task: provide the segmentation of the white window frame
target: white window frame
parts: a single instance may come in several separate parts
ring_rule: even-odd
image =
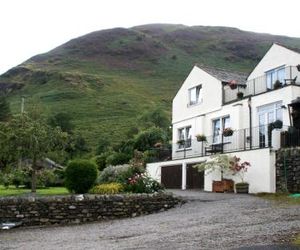
[[[267,89],[273,89],[274,83],[278,80],[283,84],[284,84],[285,74],[285,65],[282,65],[282,66],[269,70],[265,72],[266,78],[266,83]],[[279,74],[283,72],[283,75]]]
[[[178,149],[191,148],[192,145],[191,140],[192,137],[191,132],[192,126],[190,125],[187,126],[178,128],[177,133],[178,133],[178,137],[177,135],[178,140],[185,140],[183,141],[188,142],[184,145],[178,145]],[[183,133],[182,135],[181,131],[183,131]],[[183,137],[182,136],[183,134]]]
[[[188,92],[188,97],[189,99],[188,106],[192,106],[202,103],[203,98],[202,89],[202,85],[200,85],[202,84],[198,85],[189,89]],[[192,101],[192,92],[195,91],[195,100]],[[199,89],[198,93],[197,90],[197,89]]]
[[[213,119],[212,120],[212,144],[217,144],[221,143],[221,139],[223,132],[224,129],[227,128],[231,127],[231,119],[230,115],[227,115]],[[215,121],[219,121],[220,123],[220,129],[219,134],[216,134],[215,136],[215,127],[214,125]],[[231,140],[231,136],[229,137],[225,137],[223,138],[223,142],[230,142]],[[225,124],[225,119],[229,118],[229,123],[226,127]],[[218,140],[215,140],[216,139]]]

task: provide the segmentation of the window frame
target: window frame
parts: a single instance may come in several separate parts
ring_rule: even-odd
[[[187,149],[191,148],[192,145],[191,141],[192,137],[191,132],[192,126],[190,125],[186,125],[188,126],[181,127],[177,129],[177,139],[179,140],[183,140],[185,141],[185,145],[178,145],[178,149]],[[182,131],[183,133],[180,132]],[[183,138],[182,136],[183,134]]]
[[[198,84],[200,85],[197,85],[193,87],[188,89],[188,106],[194,106],[202,103],[203,99],[202,88],[202,84]],[[191,100],[192,95],[192,91],[195,90],[196,100],[194,101]],[[199,89],[198,94],[197,96],[197,89]]]
[[[216,118],[212,119],[212,144],[220,144],[221,142],[221,138],[223,134],[223,130],[226,128],[230,128],[231,126],[231,119],[230,115],[226,115]],[[219,134],[215,133],[215,128],[214,124],[217,120],[218,121],[220,125],[220,132],[218,133]],[[223,137],[223,142],[230,142],[230,138],[233,136]],[[228,125],[226,127],[226,119],[229,119]],[[216,139],[218,140],[215,140]]]
[[[265,72],[266,80],[266,85],[267,89],[274,89],[274,85],[277,80],[278,80],[283,84],[284,84],[285,74],[285,65],[283,65],[272,69]],[[279,73],[283,73],[283,75],[279,75]]]

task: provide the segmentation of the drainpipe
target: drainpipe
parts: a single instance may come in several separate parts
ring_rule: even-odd
[[[250,149],[252,149],[252,110],[251,99],[251,95],[248,99],[249,116],[249,125],[250,133],[249,131],[250,141]]]
[[[186,182],[187,170],[187,166],[186,162],[183,162],[182,165],[182,185],[181,189],[184,190],[186,190]]]

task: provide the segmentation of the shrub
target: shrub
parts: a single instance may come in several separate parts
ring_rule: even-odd
[[[124,191],[124,189],[123,185],[119,183],[113,182],[114,183],[103,184],[97,185],[93,187],[90,191],[90,193],[95,194],[115,194],[120,193]]]
[[[109,153],[103,153],[99,155],[98,155],[93,158],[93,160],[96,164],[98,168],[99,171],[103,171],[107,166],[107,158],[109,155]]]
[[[140,174],[144,172],[144,169],[139,167],[132,166],[125,164],[126,165],[113,166],[109,166],[104,169],[101,173],[97,182],[97,183],[101,184],[106,183],[117,182],[126,184],[128,180],[128,178],[132,177],[135,174]]]
[[[127,182],[125,186],[125,191],[135,193],[152,193],[157,192],[163,190],[163,187],[157,181],[150,177],[145,173],[141,173],[143,174],[134,174],[132,177],[128,178]]]
[[[113,166],[120,165],[128,163],[131,158],[131,156],[125,153],[117,152],[113,152],[112,154],[107,157],[106,162],[107,165],[111,165]]]
[[[71,192],[78,193],[86,193],[94,184],[97,178],[97,165],[87,160],[74,160],[69,163],[66,169],[65,174],[65,185],[67,189]]]

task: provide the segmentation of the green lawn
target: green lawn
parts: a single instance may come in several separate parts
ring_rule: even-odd
[[[7,196],[17,196],[27,194],[31,192],[31,190],[30,189],[20,188],[15,188],[14,186],[10,186],[7,190],[4,186],[0,185],[0,197]],[[51,187],[49,188],[37,189],[37,194],[40,195],[60,195],[69,194],[68,190],[66,188],[62,187]]]
[[[271,193],[261,193],[257,194],[258,197],[273,201],[277,203],[277,204],[284,205],[300,205],[300,198],[298,197],[299,198],[290,197],[289,194],[281,193],[269,194]]]

